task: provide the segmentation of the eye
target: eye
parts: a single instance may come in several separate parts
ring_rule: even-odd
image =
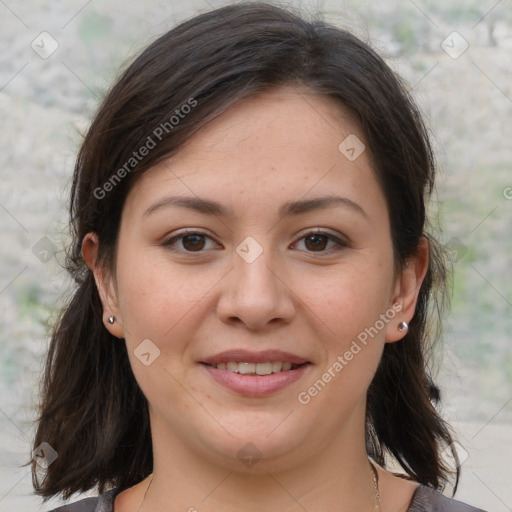
[[[204,250],[216,248],[220,247],[210,236],[202,232],[191,230],[187,230],[179,233],[165,241],[163,245],[177,251],[192,253],[197,253],[204,252]],[[293,245],[296,246],[303,241],[306,252],[329,253],[339,250],[349,245],[332,234],[319,229],[307,232]],[[212,244],[208,248],[208,240]]]
[[[213,240],[211,237],[204,233],[190,230],[185,231],[177,234],[163,243],[163,245],[177,251],[190,252],[204,252],[203,249],[219,247]],[[213,247],[207,247],[207,240],[213,242]],[[176,247],[177,242],[179,246]]]
[[[304,246],[308,252],[330,253],[341,249],[349,245],[335,236],[319,229],[320,230],[315,230],[305,233],[294,245],[300,244],[298,243],[304,240]],[[327,247],[331,242],[331,247],[327,249]]]

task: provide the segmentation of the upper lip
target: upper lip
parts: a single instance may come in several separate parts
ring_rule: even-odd
[[[226,363],[231,361],[238,362],[258,363],[271,362],[290,362],[293,364],[303,364],[309,361],[295,354],[278,350],[267,350],[258,352],[254,352],[242,349],[233,349],[216,354],[201,361],[202,363],[214,365],[220,363]]]

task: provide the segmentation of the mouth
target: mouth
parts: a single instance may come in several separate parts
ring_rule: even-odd
[[[215,382],[232,391],[245,396],[256,397],[267,396],[283,389],[302,377],[307,370],[312,364],[305,359],[293,354],[275,350],[256,353],[242,350],[236,350],[221,353],[201,361],[201,365]]]
[[[242,362],[228,361],[227,363],[223,362],[215,364],[209,364],[203,363],[209,366],[221,370],[226,370],[235,373],[245,375],[256,375],[261,376],[274,374],[294,370],[307,363],[299,364],[295,364],[288,361],[278,361],[254,363],[250,362]]]

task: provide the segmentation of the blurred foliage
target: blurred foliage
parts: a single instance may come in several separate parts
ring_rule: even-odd
[[[104,40],[108,37],[110,39],[113,22],[111,18],[105,15],[100,14],[93,10],[89,10],[83,17],[79,27],[79,32],[80,38],[84,44],[88,47],[100,46],[104,44]]]

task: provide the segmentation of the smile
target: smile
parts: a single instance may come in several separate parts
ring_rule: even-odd
[[[289,362],[273,361],[275,362],[261,362],[257,363],[245,362],[237,362],[231,361],[226,363],[222,362],[211,366],[221,370],[227,370],[234,373],[245,375],[260,375],[258,376],[268,375],[285,371],[293,370],[299,367],[300,365]]]
[[[242,396],[254,398],[259,397],[266,397],[285,389],[303,376],[312,365],[308,362],[298,364],[287,361],[270,361],[254,363],[250,362],[244,362],[229,361],[211,364],[203,363],[199,365],[206,373],[209,379],[223,388]]]

